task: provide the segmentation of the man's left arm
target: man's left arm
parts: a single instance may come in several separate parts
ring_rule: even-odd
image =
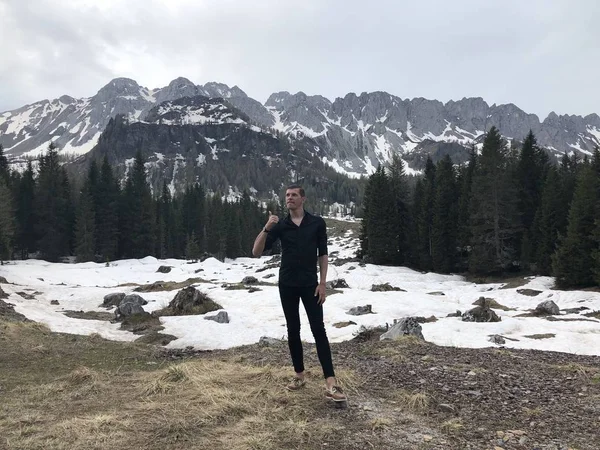
[[[326,294],[326,281],[328,266],[327,234],[325,221],[321,218],[317,234],[318,254],[318,258],[320,273],[319,283],[315,291],[315,296],[319,297],[318,301],[319,305],[325,302]]]

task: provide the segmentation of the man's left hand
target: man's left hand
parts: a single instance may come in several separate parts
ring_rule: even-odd
[[[314,295],[316,297],[318,297],[317,301],[320,305],[324,303],[326,299],[326,287],[324,283],[322,284],[320,283],[316,288]]]

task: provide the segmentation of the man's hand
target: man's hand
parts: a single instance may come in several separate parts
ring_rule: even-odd
[[[268,231],[270,231],[274,225],[278,223],[279,219],[279,217],[275,215],[274,216],[270,210],[269,212],[269,218],[264,228]]]
[[[314,295],[315,297],[319,297],[317,301],[319,305],[321,305],[325,302],[326,298],[326,287],[324,283],[320,283],[316,288]]]

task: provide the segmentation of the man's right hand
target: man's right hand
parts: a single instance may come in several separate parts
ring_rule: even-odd
[[[270,210],[269,212],[269,218],[264,228],[268,231],[270,231],[274,225],[278,223],[279,219],[279,217],[275,215],[274,216]]]

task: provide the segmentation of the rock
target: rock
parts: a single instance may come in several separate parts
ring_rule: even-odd
[[[326,289],[333,289],[346,288],[350,288],[345,280],[346,279],[341,278],[339,279],[338,279],[326,282]]]
[[[111,293],[104,296],[103,302],[102,306],[107,307],[113,306],[117,306],[119,305],[121,301],[126,295],[125,293],[120,292],[118,293]]]
[[[434,292],[429,292],[428,295],[439,296],[445,296],[445,293],[438,291]]]
[[[172,268],[171,266],[160,266],[157,271],[157,273],[163,273],[165,274],[170,272]]]
[[[542,291],[530,289],[517,289],[517,293],[527,296],[536,296],[542,293]]]
[[[253,286],[248,289],[248,293],[252,293],[260,291],[261,291],[263,290],[257,287],[256,287]]]
[[[333,327],[338,328],[343,328],[352,325],[356,325],[356,323],[352,321],[346,321],[342,322],[338,322],[333,324]]]
[[[462,321],[469,322],[498,322],[502,319],[491,309],[487,307],[483,306],[478,306],[466,312],[462,316]]]
[[[0,276],[0,284],[9,284],[5,277]]]
[[[547,300],[537,305],[534,312],[538,315],[559,315],[560,311],[559,307],[551,300]]]
[[[165,313],[163,314],[182,315],[203,314],[221,309],[222,307],[211,299],[205,294],[197,290],[196,288],[190,286],[180,290],[169,304]]]
[[[367,305],[363,306],[359,306],[352,308],[348,311],[347,310],[347,314],[352,315],[359,316],[357,315],[373,314],[372,309],[372,305]]]
[[[281,254],[278,254],[274,255],[267,261],[265,262],[268,264],[280,263],[281,261]]]
[[[201,268],[197,269],[193,272],[196,273],[202,272],[205,270]]]
[[[218,323],[225,324],[230,322],[227,311],[220,311],[217,315],[211,316],[205,316],[204,319],[207,320],[212,320]]]
[[[485,307],[492,309],[498,309],[506,311],[511,309],[507,307],[498,303],[495,299],[491,298],[479,297],[479,299],[474,302],[473,305]]]
[[[145,312],[143,308],[139,303],[133,302],[126,302],[119,305],[115,310],[115,316],[116,320],[120,320],[127,317],[138,314],[144,314]]]
[[[445,317],[460,317],[462,316],[462,312],[459,310],[458,310],[454,313],[450,313]]]
[[[259,282],[257,278],[253,276],[247,276],[243,278],[241,282],[243,284],[249,285],[254,284],[258,284],[258,282]]]
[[[443,403],[438,405],[438,409],[441,411],[449,413],[455,413],[456,411],[455,407],[451,405],[446,403]]]
[[[582,311],[589,310],[589,308],[585,307],[579,307],[575,308],[568,308],[561,310],[566,314],[578,314],[582,312]]]
[[[507,342],[506,341],[503,336],[499,335],[491,335],[488,340],[489,341],[495,344],[499,345],[503,345]]]
[[[431,323],[436,322],[439,320],[433,315],[432,316],[425,318],[427,317],[418,316],[414,318],[420,323]]]
[[[382,292],[395,291],[406,292],[406,290],[400,288],[395,286],[391,286],[388,282],[383,284],[373,284],[370,290],[373,292]]]
[[[51,300],[50,304],[53,305],[59,305],[59,301],[57,300]],[[105,314],[109,314],[111,313],[107,313]]]
[[[275,274],[271,273],[272,274],[268,274],[262,277],[266,279],[271,278],[275,276]]]
[[[258,344],[262,346],[266,346],[277,345],[283,342],[283,340],[278,339],[265,336],[262,336],[259,340]]]
[[[128,294],[120,301],[119,306],[121,306],[127,303],[133,303],[137,304],[141,306],[147,304],[148,302],[139,295],[137,294]]]
[[[409,335],[418,337],[420,339],[424,340],[424,337],[422,333],[422,327],[414,317],[406,317],[399,321],[394,325],[385,333],[380,336],[380,340],[384,340],[389,339],[393,340],[401,336]]]

